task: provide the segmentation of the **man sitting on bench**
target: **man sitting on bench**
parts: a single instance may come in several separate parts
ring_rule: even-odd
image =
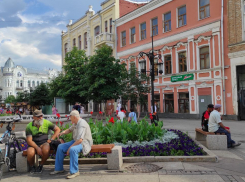
[[[235,147],[241,145],[241,143],[233,141],[231,138],[230,130],[226,128],[223,124],[221,120],[221,117],[219,112],[221,111],[221,106],[220,104],[216,104],[215,106],[214,104],[214,111],[211,112],[209,119],[209,123],[208,128],[209,128],[209,132],[220,133],[225,133],[227,137],[227,146],[228,148]]]
[[[26,137],[28,146],[27,153],[27,160],[30,166],[30,172],[31,174],[36,173],[41,173],[43,169],[43,165],[49,157],[50,146],[51,140],[53,140],[57,137],[60,132],[60,131],[59,127],[55,125],[51,122],[45,119],[43,119],[43,114],[41,110],[35,110],[33,113],[33,121],[28,124],[26,128]],[[34,165],[35,155],[36,153],[42,157],[42,160],[37,168]],[[48,134],[49,130],[53,130],[54,131],[54,135],[49,139],[48,138]]]
[[[73,110],[70,114],[70,118],[73,125],[68,129],[60,133],[59,136],[73,132],[73,140],[69,142],[65,143],[59,145],[56,153],[55,166],[55,170],[49,174],[51,174],[51,175],[55,174],[64,173],[63,163],[65,155],[66,154],[70,156],[70,172],[67,177],[69,179],[73,178],[79,175],[78,160],[78,156],[80,152],[83,152],[83,155],[87,155],[91,150],[91,146],[93,145],[92,135],[91,132],[90,127],[86,121],[80,118],[79,112],[77,110]]]

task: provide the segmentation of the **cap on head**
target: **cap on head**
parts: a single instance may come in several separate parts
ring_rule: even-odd
[[[38,117],[43,116],[42,110],[37,110],[37,109],[33,112],[33,116]]]
[[[214,109],[222,108],[221,107],[221,105],[220,104],[216,104],[215,106],[214,104]]]
[[[79,117],[80,118],[79,112],[77,110],[73,110],[70,114],[70,116],[74,116],[78,118]]]
[[[209,108],[214,108],[214,105],[213,104],[209,104],[208,107]]]

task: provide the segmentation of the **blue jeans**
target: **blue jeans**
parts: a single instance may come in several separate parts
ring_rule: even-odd
[[[236,142],[231,139],[231,134],[226,130],[220,127],[219,128],[215,133],[225,133],[227,137],[227,146],[228,148],[232,147],[232,144]]]
[[[69,148],[75,141],[73,139],[72,141],[65,143],[59,145],[56,153],[55,166],[55,171],[60,171],[64,170],[63,165],[64,158],[66,153]],[[78,164],[78,155],[82,150],[82,144],[81,144],[71,147],[69,152],[70,158],[70,173],[73,174],[79,171]]]

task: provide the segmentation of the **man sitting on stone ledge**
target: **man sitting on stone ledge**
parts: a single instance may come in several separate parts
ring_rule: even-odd
[[[49,174],[53,175],[61,173],[64,173],[63,163],[65,155],[66,154],[71,157],[70,158],[70,172],[67,177],[69,179],[73,178],[79,175],[78,157],[80,152],[83,152],[83,155],[86,155],[91,151],[91,147],[93,144],[92,136],[91,132],[90,127],[86,121],[80,118],[79,112],[77,110],[73,110],[70,114],[70,118],[73,125],[68,129],[60,133],[59,136],[73,132],[73,140],[69,142],[65,143],[59,145],[56,153],[55,166],[55,170]]]
[[[214,104],[214,109],[211,113],[209,119],[209,124],[208,126],[209,132],[220,133],[225,133],[227,137],[227,147],[230,148],[235,147],[241,145],[241,143],[233,141],[231,138],[230,130],[226,128],[223,124],[221,120],[221,117],[219,112],[221,111],[221,106],[220,104],[216,104],[215,106]]]
[[[36,173],[41,173],[43,169],[43,165],[49,157],[50,146],[49,143],[57,137],[60,132],[60,131],[59,127],[55,125],[51,122],[45,119],[43,119],[43,114],[41,110],[35,110],[33,113],[33,121],[28,124],[26,128],[26,137],[28,145],[27,154],[27,160],[30,166],[30,172],[31,174]],[[37,168],[34,166],[35,154],[41,155],[42,159],[39,166]],[[49,130],[53,130],[54,131],[54,135],[49,139],[48,138],[48,134]]]

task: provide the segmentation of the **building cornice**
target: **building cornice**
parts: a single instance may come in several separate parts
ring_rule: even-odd
[[[142,6],[135,10],[125,15],[117,20],[117,27],[122,25],[136,18],[153,10],[159,7],[172,1],[174,0],[152,0],[152,1],[148,3],[143,6]]]
[[[245,51],[238,51],[240,52],[229,53],[228,55],[230,59],[235,58],[241,57],[245,57]]]

